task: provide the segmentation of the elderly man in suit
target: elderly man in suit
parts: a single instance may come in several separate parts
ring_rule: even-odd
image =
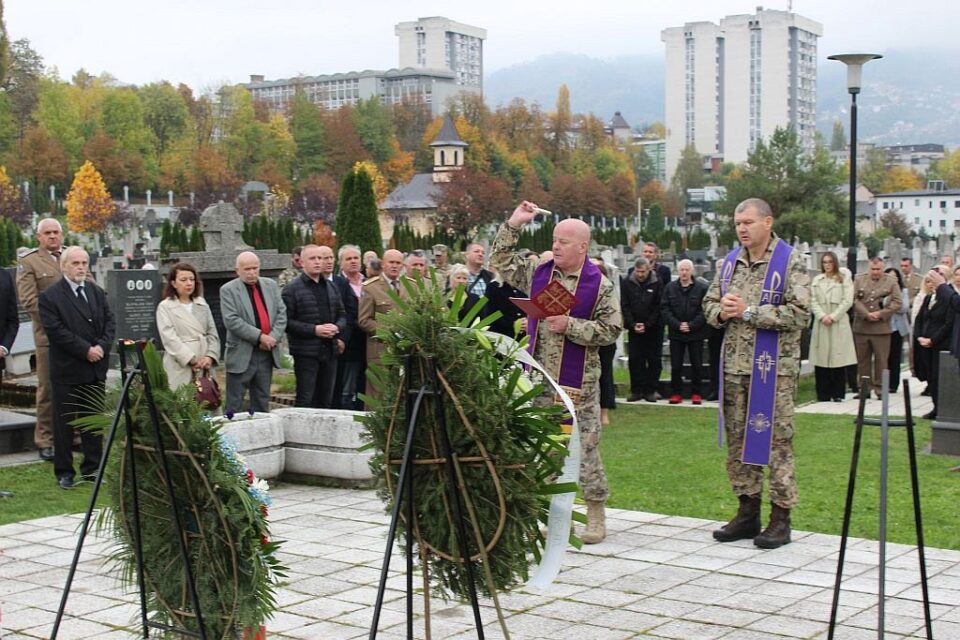
[[[360,298],[362,294],[364,277],[361,271],[361,255],[359,247],[347,244],[340,247],[338,251],[338,260],[340,267],[340,273],[333,276],[333,282],[338,287],[346,313],[349,337],[340,336],[337,346],[339,354],[335,392],[335,400],[339,409],[356,410],[362,408],[357,405],[356,394],[364,389],[364,372],[366,361],[366,336],[358,323]]]
[[[106,375],[109,368],[109,354],[115,337],[115,321],[104,291],[88,279],[89,256],[82,248],[74,246],[64,250],[60,259],[62,278],[40,295],[38,305],[40,318],[49,341],[49,354],[54,416],[54,471],[60,488],[69,489],[74,485],[73,453],[71,447],[74,435],[71,423],[74,419],[98,412],[104,394]],[[83,459],[79,468],[83,480],[93,480],[100,463],[102,448],[100,436],[85,430],[80,433]]]
[[[25,253],[19,260],[17,276],[17,287],[20,300],[24,308],[31,315],[36,352],[37,391],[36,396],[37,421],[34,436],[34,441],[41,459],[52,461],[54,453],[52,393],[50,383],[48,340],[39,317],[38,297],[45,290],[60,279],[60,259],[63,237],[61,224],[54,218],[46,218],[39,221],[36,235],[39,246]]]
[[[384,346],[375,336],[379,326],[378,317],[395,309],[396,305],[389,292],[391,291],[402,298],[408,298],[408,293],[401,281],[401,273],[404,263],[404,256],[399,250],[391,249],[384,252],[381,274],[364,282],[358,313],[358,324],[367,336],[367,364],[379,364]],[[367,395],[375,395],[368,376],[366,389]]]
[[[287,329],[296,378],[296,394],[295,407],[332,408],[336,377],[338,348],[336,340],[348,331],[347,320],[339,290],[327,276],[332,274],[334,259],[332,249],[326,246],[308,245],[302,248],[301,258],[303,273],[288,284],[281,293],[287,312]]]
[[[286,329],[287,322],[286,311],[279,287],[275,280],[259,277],[260,261],[254,252],[242,252],[236,257],[235,270],[238,276],[220,288],[222,318],[227,331],[225,359],[227,392],[224,412],[231,413],[242,410],[244,394],[249,391],[249,411],[269,412],[269,396],[273,368],[282,366],[278,344]]]

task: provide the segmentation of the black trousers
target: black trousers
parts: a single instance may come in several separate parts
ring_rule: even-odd
[[[616,409],[616,397],[613,370],[614,360],[616,352],[617,344],[613,344],[599,347],[598,351],[601,367],[601,373],[599,382],[600,390],[600,407],[606,409]]]
[[[101,410],[105,389],[104,382],[73,385],[53,382],[52,389],[54,434],[54,473],[57,478],[75,476],[72,447],[74,438],[74,427],[70,424],[74,419],[95,414]],[[79,430],[83,458],[80,465],[81,476],[93,476],[97,471],[102,457],[102,437],[87,430]]]
[[[683,396],[683,378],[682,374],[685,352],[689,354],[689,359],[691,366],[691,394],[700,394],[702,382],[702,364],[703,340],[688,341],[671,339],[670,344],[671,368],[671,394]]]
[[[916,349],[914,352],[915,361],[918,371],[922,369],[925,375],[919,379],[927,381],[927,389],[934,405],[934,413],[937,413],[939,384],[939,372],[940,350],[933,348],[925,348],[916,343]]]
[[[893,331],[891,335],[889,356],[888,356],[889,384],[889,389],[891,393],[898,391],[899,386],[902,375],[901,369],[902,361],[902,356],[903,336],[897,331]]]
[[[823,402],[844,398],[847,382],[847,367],[830,368],[817,366],[815,369],[815,380],[817,400]]]
[[[717,395],[719,392],[719,383],[721,352],[723,343],[724,333],[717,333],[708,338],[709,365],[710,375],[710,395]]]
[[[296,391],[295,406],[310,408],[333,408],[333,396],[337,373],[337,359],[322,360],[316,357],[294,355],[294,369],[296,380]]]
[[[628,339],[628,350],[631,394],[644,394],[656,392],[662,367],[661,363],[662,353],[662,331],[655,330],[647,334],[639,334],[631,332]]]

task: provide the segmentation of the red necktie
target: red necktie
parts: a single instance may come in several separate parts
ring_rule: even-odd
[[[258,285],[250,285],[252,288],[255,311],[259,320],[261,332],[264,334],[270,334],[271,329],[269,316],[259,289]]]

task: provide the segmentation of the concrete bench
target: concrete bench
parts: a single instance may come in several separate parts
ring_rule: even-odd
[[[33,437],[36,421],[35,416],[0,410],[0,454],[17,453],[33,447]]]

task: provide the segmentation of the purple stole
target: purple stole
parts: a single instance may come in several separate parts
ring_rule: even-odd
[[[577,407],[581,406],[581,400],[584,372],[586,361],[587,347],[575,343],[565,337],[559,372],[549,372],[555,375],[559,385],[565,389]],[[574,293],[577,300],[568,314],[572,317],[589,320],[592,316],[598,299],[602,275],[598,267],[589,260],[585,260]],[[550,283],[555,263],[551,260],[537,266],[531,284],[531,295],[541,290]],[[532,357],[537,342],[540,319],[528,315],[527,322],[527,332],[530,339],[528,350]]]
[[[778,358],[779,334],[776,330],[757,328],[748,400],[747,423],[745,431],[741,460],[744,464],[768,465],[773,433]],[[781,239],[777,239],[767,269],[758,305],[778,305],[782,304],[788,263],[793,248]],[[742,249],[738,248],[730,252],[724,261],[719,282],[722,296],[726,294],[736,266],[737,258]],[[720,404],[719,409],[719,435],[722,443],[724,417],[723,384],[724,365],[721,360],[719,375]]]

